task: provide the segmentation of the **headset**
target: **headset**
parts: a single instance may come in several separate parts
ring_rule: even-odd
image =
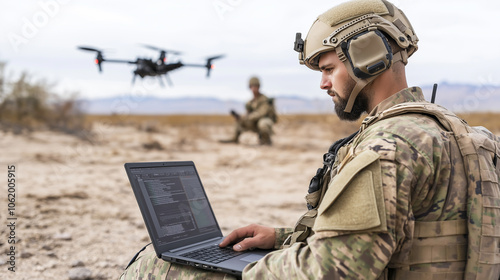
[[[386,70],[390,68],[393,60],[392,48],[391,48],[385,35],[378,30],[371,30],[356,35],[341,44],[341,48],[348,60],[355,76],[361,79],[365,79],[376,76]]]
[[[340,46],[345,56],[348,60],[355,76],[361,79],[365,79],[376,76],[386,70],[390,68],[393,62],[393,56],[392,49],[387,38],[383,33],[376,29],[373,29],[356,35],[346,41],[341,43]],[[294,50],[300,53],[299,59],[303,64],[304,54],[304,48],[305,42],[301,37],[301,33],[296,33],[296,36],[294,44]],[[326,38],[325,42],[329,42]]]

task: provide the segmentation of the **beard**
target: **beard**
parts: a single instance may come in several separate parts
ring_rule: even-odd
[[[338,93],[332,90],[328,90],[328,94],[333,95],[333,94],[337,97],[338,101],[333,99],[335,106],[335,111],[338,116],[341,120],[351,121],[355,121],[359,119],[362,114],[367,111],[369,101],[368,99],[368,95],[365,89],[361,90],[355,100],[352,108],[350,112],[346,112],[344,111],[347,106],[348,101],[352,91],[355,85],[355,80],[350,80],[345,86],[343,90],[344,93],[348,94],[348,97],[345,99],[341,97]]]

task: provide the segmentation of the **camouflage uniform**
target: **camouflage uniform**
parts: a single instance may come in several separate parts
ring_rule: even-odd
[[[175,280],[182,279],[191,279],[236,280],[234,276],[221,273],[212,272],[195,268],[190,266],[186,266],[177,264],[172,264],[157,258],[155,252],[149,252],[142,255],[121,275],[120,280],[136,280],[141,279],[156,280],[171,279]]]
[[[365,120],[358,135],[339,151],[332,168],[327,172],[323,186],[318,192],[309,194],[306,199],[313,207],[298,223],[295,228],[276,228],[275,250],[259,261],[249,264],[243,272],[243,279],[463,279],[467,258],[467,227],[467,181],[475,178],[467,178],[461,153],[453,135],[431,116],[412,112],[376,121],[367,121],[398,105],[425,101],[420,89],[415,87],[403,90],[380,103]],[[202,271],[157,260],[153,253],[137,262],[126,272],[147,277],[155,271],[162,277],[166,274],[181,279],[232,277]],[[489,252],[496,252],[496,243],[473,242],[473,246],[482,246]],[[496,228],[494,216],[487,216],[482,219]],[[469,222],[481,224],[477,217],[471,216]],[[308,228],[301,236],[303,228],[299,227],[304,220]]]
[[[340,150],[330,173],[331,179],[325,182],[329,189],[322,196],[311,232],[306,240],[290,244],[287,248],[273,252],[258,262],[247,265],[242,278],[251,279],[382,279],[389,276],[395,277],[390,271],[408,261],[412,247],[418,242],[425,242],[425,238],[415,238],[417,234],[415,222],[455,220],[459,222],[466,218],[467,183],[463,170],[463,162],[456,143],[450,139],[449,134],[432,117],[411,113],[375,122],[363,128],[354,140]],[[357,201],[366,192],[363,185],[357,191],[351,184],[364,173],[350,174],[349,162],[354,162],[356,158],[373,152],[379,163],[381,178],[381,196],[375,191],[373,207],[369,208],[370,203]],[[410,88],[402,91],[383,101],[371,112],[370,117],[402,102],[425,102],[420,88]],[[456,260],[434,264],[414,262],[409,269],[413,271],[430,271],[434,274],[453,272],[463,273],[466,261],[459,256]],[[441,238],[437,244],[426,244],[432,246],[462,243],[467,243],[467,235],[460,234]],[[347,180],[349,187],[343,190],[342,195],[331,196],[337,187],[330,183],[343,182],[338,178],[353,175],[355,179]],[[276,229],[277,242],[291,235],[292,229]]]
[[[277,121],[277,118],[273,103],[273,100],[261,93],[258,97],[247,102],[245,106],[247,113],[247,115],[243,117],[237,122],[235,130],[235,134],[234,139],[238,139],[241,133],[248,131],[252,131],[258,133],[260,137],[261,144],[270,144],[271,138],[270,138],[273,132],[272,128],[273,124]]]

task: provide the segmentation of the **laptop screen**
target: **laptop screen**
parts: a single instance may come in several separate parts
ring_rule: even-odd
[[[153,244],[161,251],[157,253],[202,241],[222,235],[194,165],[192,162],[166,162],[162,163],[144,163],[126,164],[127,173],[132,185],[140,208],[147,225]]]

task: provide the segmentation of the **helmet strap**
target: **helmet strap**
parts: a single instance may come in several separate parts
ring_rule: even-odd
[[[370,77],[366,79],[362,79],[357,77],[354,73],[349,61],[346,59],[343,61],[350,76],[356,83],[351,92],[345,109],[344,108],[344,112],[349,113],[350,113],[353,107],[355,101],[358,95],[363,88],[369,83],[377,77],[377,76]]]
[[[393,55],[393,59],[392,64],[396,63],[395,62],[401,61],[405,64],[403,65],[407,65],[408,59],[408,54],[406,50],[401,50]]]
[[[357,79],[357,82],[350,94],[346,107],[343,112],[350,113],[353,107],[355,101],[360,91],[372,80],[374,79],[370,78],[368,82],[368,80],[365,80]]]

